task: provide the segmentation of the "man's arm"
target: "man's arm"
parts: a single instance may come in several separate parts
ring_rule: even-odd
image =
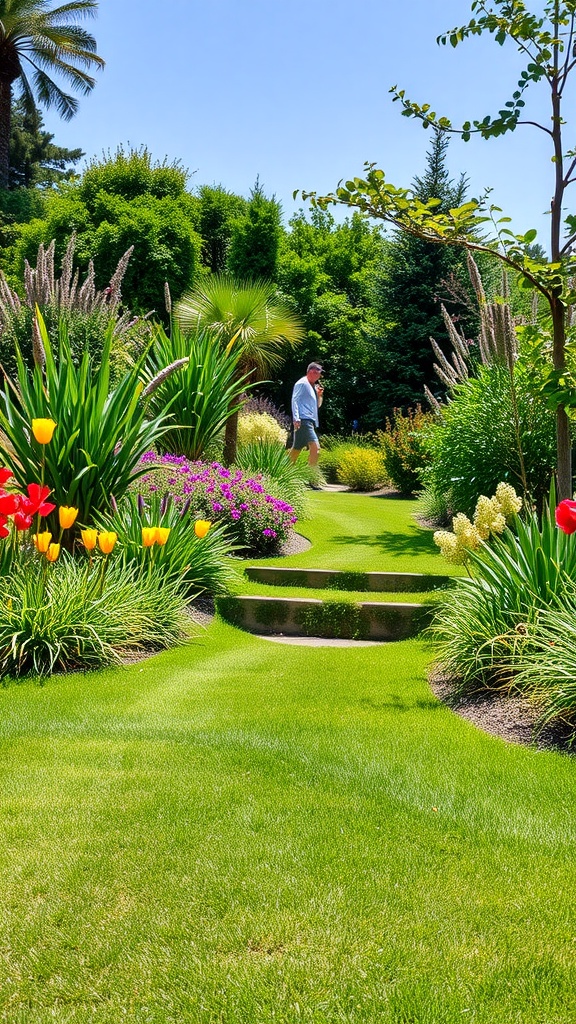
[[[300,383],[296,383],[293,390],[292,399],[292,408],[293,424],[296,429],[299,429],[301,421],[299,406],[299,398],[304,386]]]

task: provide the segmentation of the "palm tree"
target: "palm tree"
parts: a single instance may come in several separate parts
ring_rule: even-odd
[[[48,9],[48,0],[0,0],[0,187],[8,187],[12,89],[17,81],[28,108],[32,109],[37,101],[46,108],[54,104],[64,120],[69,120],[77,110],[79,100],[63,91],[51,76],[55,74],[70,83],[76,91],[88,94],[96,82],[88,73],[88,69],[105,65],[103,59],[96,54],[96,39],[77,23],[81,18],[94,16],[98,8],[97,0],[70,0],[53,9]]]
[[[299,318],[278,295],[275,284],[262,280],[239,281],[226,274],[209,276],[181,299],[176,308],[176,317],[184,329],[208,329],[228,351],[239,348],[241,352],[237,372],[241,375],[251,374],[252,381],[261,381],[269,372],[282,365],[286,345],[294,346],[304,339],[304,327]],[[237,446],[238,411],[227,419],[223,457],[226,465],[235,461]]]

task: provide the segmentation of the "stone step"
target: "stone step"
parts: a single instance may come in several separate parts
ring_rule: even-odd
[[[448,576],[412,573],[388,572],[361,572],[321,569],[262,566],[251,566],[244,570],[248,580],[268,585],[320,589],[328,589],[361,592],[368,591],[393,593],[406,592],[421,593],[446,587],[453,582],[453,578]]]
[[[217,612],[229,623],[250,632],[267,635],[309,636],[350,639],[392,641],[401,640],[418,635],[429,622],[434,606],[407,602],[365,602],[323,601],[311,598],[250,596],[244,595],[221,597],[216,599]]]

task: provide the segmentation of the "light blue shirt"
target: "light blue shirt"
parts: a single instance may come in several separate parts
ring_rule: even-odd
[[[316,391],[305,375],[295,383],[292,396],[292,411],[293,421],[312,420],[317,428],[318,424],[318,401]]]

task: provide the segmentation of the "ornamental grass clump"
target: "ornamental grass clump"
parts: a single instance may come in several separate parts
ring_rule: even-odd
[[[45,676],[57,671],[88,670],[119,661],[122,652],[159,650],[187,640],[191,637],[191,625],[181,587],[154,574],[142,574],[135,568],[116,562],[109,566],[103,591],[99,566],[76,560],[64,552],[62,558],[47,571],[40,560],[28,559],[15,566],[11,575],[0,578],[0,601],[4,610],[0,621],[0,676],[18,677],[29,674]]]
[[[280,549],[297,520],[293,505],[267,492],[265,477],[255,473],[250,473],[239,468],[227,468],[217,463],[189,462],[183,457],[165,455],[160,458],[153,452],[149,452],[142,461],[143,473],[139,486],[144,496],[151,493],[162,495],[168,491],[177,507],[187,502],[193,516],[224,526],[229,542],[242,553],[260,555],[272,554]]]
[[[502,687],[530,689],[529,680],[537,677],[536,655],[550,639],[548,632],[555,616],[558,632],[562,630],[565,608],[570,608],[574,600],[574,580],[576,576],[576,547],[567,533],[557,527],[547,505],[541,517],[533,510],[525,511],[522,517],[516,516],[513,527],[491,538],[491,543],[482,540],[476,549],[464,551],[471,577],[459,579],[451,590],[450,595],[439,607],[433,628],[441,666],[461,689]],[[511,516],[516,505],[510,492],[506,492],[503,507]],[[555,505],[553,487],[550,505]],[[531,672],[526,671],[527,664],[533,665]]]
[[[161,495],[155,492],[146,496],[130,493],[100,520],[101,525],[114,530],[118,534],[121,552],[120,557],[123,563],[145,573],[153,573],[159,580],[178,581],[188,598],[204,592],[213,595],[227,594],[237,580],[237,576],[228,559],[235,549],[228,537],[224,522],[212,525],[211,521],[201,519],[192,511],[190,495],[182,504],[167,494]]]

